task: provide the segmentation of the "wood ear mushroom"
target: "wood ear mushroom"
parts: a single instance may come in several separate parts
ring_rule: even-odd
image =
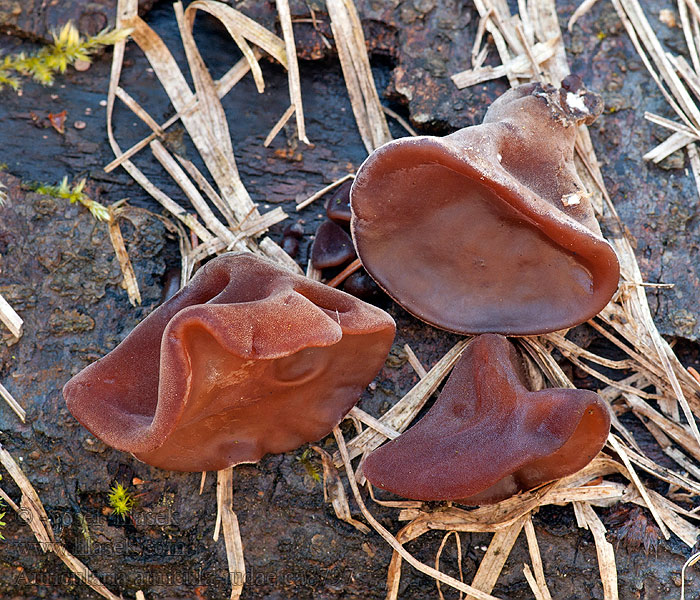
[[[533,392],[528,390],[515,348],[502,335],[484,334],[474,339],[454,368],[441,394],[426,415],[406,432],[371,453],[364,462],[363,473],[372,484],[406,498],[428,501],[449,500],[471,505],[493,503],[578,471],[594,458],[605,444],[610,429],[610,414],[606,403],[594,392],[574,389],[545,389]]]
[[[372,153],[359,170],[351,188],[352,230],[356,250],[366,270],[387,293],[412,314],[435,327],[462,334],[491,333],[522,335],[549,332],[582,323],[601,311],[617,289],[620,268],[614,250],[602,236],[585,189],[574,168],[574,145],[578,123],[590,123],[603,111],[600,97],[584,89],[577,77],[569,77],[560,89],[537,83],[526,84],[505,93],[490,106],[481,125],[469,127],[442,138],[426,136],[393,140]]]
[[[243,462],[257,462],[264,454],[286,452],[325,436],[342,420],[384,363],[394,337],[395,325],[390,315],[347,294],[286,271],[248,253],[220,255],[201,268],[187,286],[145,318],[114,350],[73,377],[62,390],[70,411],[93,434],[116,449],[131,452],[138,458],[157,467],[181,471],[219,470]]]

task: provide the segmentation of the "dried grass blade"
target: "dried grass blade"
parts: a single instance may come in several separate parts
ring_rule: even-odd
[[[17,415],[23,423],[26,422],[26,411],[19,403],[1,383],[0,385],[0,395],[6,402],[9,406]]]
[[[316,200],[320,198],[346,181],[354,178],[354,174],[348,174],[346,175],[311,195],[310,197],[304,200],[296,205],[296,210],[299,211],[309,205]]]
[[[504,64],[511,60],[511,54],[508,48],[504,35],[499,26],[500,21],[497,18],[495,7],[491,6],[491,0],[475,0],[474,4],[480,16],[484,21],[484,27],[491,35],[502,62]],[[511,72],[507,70],[506,75],[511,86],[514,87],[520,84],[518,78]]]
[[[235,216],[228,204],[226,204],[210,183],[193,163],[180,155],[176,154],[175,157],[199,187],[207,196],[214,206],[219,210],[226,220],[230,227],[235,227],[237,223]]]
[[[323,478],[324,500],[330,501],[337,518],[350,524],[361,532],[365,534],[369,533],[370,529],[363,523],[353,518],[351,514],[346,492],[337,470],[333,463],[330,455],[324,450],[317,446],[311,446],[313,450],[319,454],[322,460],[323,470]]]
[[[174,7],[180,33],[198,98],[197,110],[181,118],[191,138],[224,198],[230,198],[231,206],[237,218],[241,219],[255,207],[240,178],[236,164],[226,116],[217,94],[214,83],[194,41],[193,34],[194,21],[197,10],[201,9],[217,17],[221,11],[226,15],[235,10],[216,2],[207,2],[203,0],[197,0],[190,4],[184,12],[180,2],[175,2]],[[166,83],[161,80],[176,109],[180,112],[184,107],[184,103],[178,103]]]
[[[548,589],[544,573],[542,560],[534,526],[532,522],[532,518],[530,513],[525,521],[524,526],[530,556],[538,589],[542,600],[551,600],[551,595]]]
[[[366,48],[366,43],[357,11],[352,0],[327,0],[326,4],[331,21],[331,25],[354,114],[368,153],[392,139],[374,82]]]
[[[110,206],[109,211],[110,219],[109,217],[108,228],[110,239],[122,273],[122,286],[126,289],[130,303],[134,306],[140,305],[142,301],[138,284],[124,241],[119,224],[118,209],[116,211]]]
[[[535,600],[546,600],[546,597],[542,591],[531,570],[529,564],[523,563],[523,573],[535,597]]]
[[[418,358],[411,347],[406,343],[403,348],[407,355],[408,361],[411,366],[421,379],[427,376],[427,371]]]
[[[354,417],[369,427],[383,434],[388,439],[395,439],[400,435],[400,432],[394,430],[383,423],[368,413],[355,406],[349,411],[348,416]]]
[[[231,243],[234,239],[234,235],[220,222],[182,168],[159,140],[153,140],[150,145],[152,153],[161,165],[180,187],[210,231],[224,242]]]
[[[585,503],[580,503],[581,512],[586,521],[588,528],[594,537],[600,573],[603,586],[604,600],[618,600],[618,592],[617,575],[615,557],[613,546],[607,541],[605,527],[600,519],[589,504]]]
[[[636,414],[642,415],[652,421],[662,429],[664,433],[672,438],[689,452],[696,460],[700,461],[700,451],[696,446],[695,441],[692,435],[685,427],[663,415],[656,410],[633,393],[624,393],[623,397]]]
[[[567,27],[568,31],[572,31],[573,27],[578,19],[588,13],[597,2],[599,0],[584,0],[575,10],[571,16],[568,22]]]
[[[621,459],[628,471],[635,486],[646,503],[665,539],[670,539],[670,534],[654,503],[652,501],[645,487],[639,478],[625,450],[620,442],[611,434],[607,440]]]
[[[477,600],[499,600],[494,597],[445,574],[419,561],[402,546],[393,535],[374,518],[365,505],[355,479],[347,447],[341,431],[337,426],[333,431],[339,448],[339,452],[355,499],[364,517],[383,539],[408,563],[419,571],[456,589],[467,593]]]
[[[219,98],[223,98],[250,70],[250,66],[244,57],[226,72],[216,83],[217,93]],[[138,142],[131,147],[104,167],[105,172],[111,172],[125,160],[129,159],[150,143],[158,134],[154,131],[153,133]],[[156,131],[165,131],[182,117],[180,113],[176,113],[159,126]],[[197,101],[195,96],[186,106],[185,111],[188,112],[196,107]],[[254,47],[253,51],[257,59],[261,56],[261,51]]]
[[[19,508],[3,490],[1,495],[8,501],[8,503],[29,526],[44,552],[50,551],[57,555],[75,575],[81,581],[90,587],[101,596],[110,600],[122,600],[110,591],[106,587],[87,566],[66,550],[62,544],[55,539],[52,527],[40,498],[24,473],[9,452],[0,443],[0,462],[10,475],[20,489],[22,495]]]
[[[22,335],[23,320],[4,298],[0,293],[0,319],[10,331],[14,337],[19,339]]]
[[[519,535],[528,517],[529,516],[523,516],[506,529],[502,530],[496,532],[493,537],[486,553],[481,562],[472,582],[473,587],[486,593],[490,593],[495,585],[515,542]],[[474,600],[473,596],[467,595],[466,600]]]
[[[694,547],[700,535],[700,528],[689,523],[678,514],[679,507],[660,494],[652,490],[648,490],[655,503],[658,510],[670,529],[690,548]]]
[[[298,63],[290,10],[288,0],[276,0],[277,9],[285,45],[285,50],[287,59],[289,90],[290,98],[296,117],[298,136],[301,141],[307,144],[310,143],[306,135],[301,93],[301,88]]]
[[[163,132],[158,123],[142,108],[138,102],[134,99],[121,87],[116,87],[116,93],[117,97],[124,102],[131,111],[137,116],[157,135],[162,135]]]
[[[217,502],[221,515],[221,521],[226,549],[228,569],[232,586],[229,600],[239,600],[246,578],[243,548],[238,520],[233,508],[233,466],[217,472]]]
[[[533,63],[539,65],[553,57],[560,39],[554,38],[542,43],[535,44],[532,48],[532,56],[524,55],[519,55],[501,65],[494,67],[489,66],[470,69],[454,74],[451,78],[456,87],[462,89],[480,83],[505,76],[509,73],[518,77],[533,77],[537,71],[533,71]]]
[[[464,579],[462,564],[462,553],[461,540],[458,532],[454,531],[449,531],[444,537],[436,554],[435,563],[435,569],[439,571],[440,569],[440,558],[447,541],[452,534],[455,538],[458,566],[458,568],[461,583]],[[436,584],[440,600],[445,600],[445,598],[441,588],[440,582],[436,579]],[[462,594],[460,592],[460,599],[462,598]]]
[[[686,148],[688,154],[689,160],[693,174],[699,197],[700,195],[700,158],[698,155],[697,147],[695,143],[690,143]]]
[[[685,574],[687,567],[695,565],[700,559],[700,553],[695,553],[689,557],[682,567],[681,576],[681,600],[685,600]]]
[[[283,114],[273,127],[265,139],[263,143],[263,147],[269,147],[270,144],[281,130],[286,124],[295,112],[295,107],[292,103],[288,108]]]
[[[388,107],[382,105],[382,109],[384,113],[392,118],[398,122],[406,131],[409,135],[414,137],[419,135],[410,125],[406,120],[397,113]]]
[[[419,382],[398,402],[381,417],[380,421],[398,432],[403,432],[412,421],[457,361],[468,344],[472,340],[468,339],[459,342],[438,361],[425,377]],[[370,430],[366,430],[348,443],[350,457],[353,458],[361,454],[366,450],[372,450],[380,445],[386,438],[380,433]],[[334,463],[339,467],[341,459],[340,455],[334,455]]]
[[[681,25],[693,66],[696,72],[700,73],[700,59],[693,35],[692,28],[688,12],[688,7],[690,3],[686,4],[686,0],[678,0],[678,6]]]
[[[686,490],[695,495],[700,495],[700,484],[656,463],[648,458],[635,452],[627,447],[626,451],[631,461],[648,473],[661,480]]]
[[[288,70],[287,55],[284,41],[264,27],[244,14],[221,2],[208,0],[196,0],[188,5],[187,10],[203,10],[218,19],[224,26],[233,38],[233,34],[239,35],[255,44],[269,54]]]
[[[647,20],[641,7],[636,0],[612,0],[615,7],[640,57],[669,103],[682,120],[691,128],[700,124],[700,113],[670,65],[660,44]],[[646,52],[659,70],[660,77],[652,66]],[[661,81],[660,75],[670,88],[670,94]]]
[[[665,140],[644,154],[642,158],[646,161],[652,161],[655,165],[671,154],[681,148],[685,147],[695,139],[695,137],[681,131],[676,131]]]

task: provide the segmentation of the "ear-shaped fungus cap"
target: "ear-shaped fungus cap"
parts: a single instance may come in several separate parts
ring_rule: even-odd
[[[472,505],[492,503],[580,470],[602,450],[609,432],[610,417],[607,405],[592,391],[569,389],[547,389],[531,393],[524,387],[522,370],[515,348],[501,335],[485,334],[474,339],[454,369],[436,402],[422,419],[405,433],[371,453],[364,462],[363,473],[372,484],[407,498],[426,501],[450,500]]]
[[[374,151],[359,169],[351,190],[352,232],[358,254],[366,270],[389,295],[415,316],[437,327],[459,333],[536,334],[569,327],[591,318],[605,306],[617,288],[620,267],[613,249],[603,238],[583,185],[575,171],[573,158],[577,124],[592,122],[603,108],[600,98],[580,87],[580,79],[571,77],[560,90],[532,82],[511,90],[496,100],[488,110],[482,125],[469,127],[442,138],[423,136],[392,141]]]
[[[248,253],[220,255],[200,269],[188,285],[139,324],[112,352],[83,370],[67,383],[62,392],[72,414],[96,436],[117,449],[134,453],[139,459],[158,467],[181,471],[219,470],[238,463],[258,461],[264,454],[285,452],[326,436],[351,408],[383,364],[394,337],[395,325],[390,315],[347,294],[286,271]]]

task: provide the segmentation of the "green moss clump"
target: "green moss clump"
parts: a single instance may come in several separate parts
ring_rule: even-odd
[[[7,86],[18,92],[21,88],[21,76],[30,77],[43,85],[53,85],[55,73],[64,73],[68,66],[79,60],[87,62],[91,62],[91,54],[100,47],[112,45],[126,38],[132,30],[125,29],[106,29],[93,36],[85,38],[81,37],[75,26],[70,21],[58,33],[52,32],[53,43],[29,54],[23,52],[5,56],[0,59],[0,91]]]

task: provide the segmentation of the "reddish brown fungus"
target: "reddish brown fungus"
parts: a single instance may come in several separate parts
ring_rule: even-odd
[[[350,222],[351,218],[350,199],[350,192],[352,184],[351,179],[342,183],[328,200],[325,207],[327,217],[340,225],[347,226]]]
[[[355,257],[355,252],[351,238],[339,225],[332,221],[328,220],[323,222],[318,229],[311,250],[311,261],[314,267],[318,269],[324,269],[343,265]]]
[[[534,334],[565,328],[588,320],[603,308],[618,287],[619,265],[612,247],[603,239],[584,186],[576,173],[573,159],[577,124],[592,122],[603,109],[598,95],[586,91],[576,77],[567,79],[561,89],[532,82],[511,90],[492,103],[481,125],[469,127],[442,138],[424,136],[393,141],[377,149],[359,169],[351,191],[352,233],[359,257],[369,274],[402,306],[422,320],[446,330],[462,333]]]
[[[395,324],[389,315],[342,292],[284,270],[250,254],[226,254],[207,263],[185,288],[147,317],[109,354],[86,368],[65,385],[63,393],[71,413],[96,436],[117,449],[134,453],[140,459],[158,467],[182,471],[218,470],[238,463],[258,461],[264,454],[288,451],[325,436],[341,420],[382,366],[393,340]]]
[[[419,500],[450,500],[468,504],[492,503],[578,471],[597,455],[606,441],[610,425],[609,408],[595,392],[572,389],[547,389],[531,393],[525,386],[524,372],[515,349],[502,335],[484,334],[475,338],[455,367],[436,402],[423,419],[405,433],[370,454],[364,464],[364,474],[375,485],[404,497]]]

